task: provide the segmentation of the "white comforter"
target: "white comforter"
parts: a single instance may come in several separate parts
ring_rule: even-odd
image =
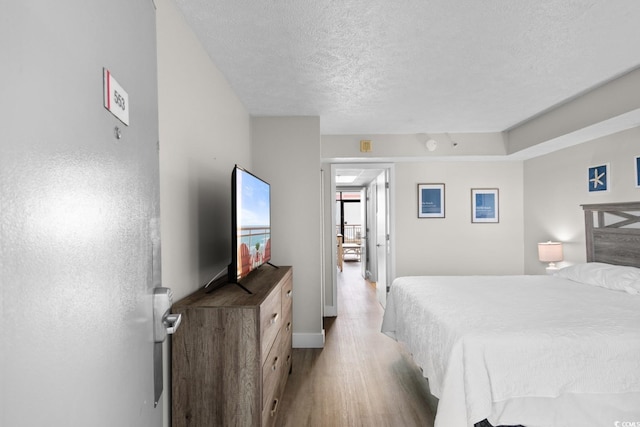
[[[524,397],[555,397],[570,393],[626,394],[627,400],[640,398],[640,297],[548,276],[483,276],[453,277],[407,277],[396,279],[391,286],[382,327],[383,332],[406,345],[429,381],[432,393],[440,399],[435,427],[469,426],[490,416],[497,403]]]

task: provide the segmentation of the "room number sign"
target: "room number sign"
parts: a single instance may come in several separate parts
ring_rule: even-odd
[[[129,125],[129,101],[127,92],[123,89],[113,77],[108,69],[104,68],[103,70],[104,90],[104,107],[108,110],[126,125]]]

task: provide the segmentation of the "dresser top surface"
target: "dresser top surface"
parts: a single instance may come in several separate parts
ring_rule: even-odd
[[[281,266],[276,268],[268,265],[264,265],[241,281],[242,285],[253,293],[249,294],[240,287],[234,284],[229,283],[218,289],[210,293],[206,293],[206,289],[202,288],[175,303],[172,309],[176,311],[187,307],[191,308],[256,307],[260,305],[270,293],[275,286],[284,281],[287,277],[292,275],[292,267],[288,266]]]

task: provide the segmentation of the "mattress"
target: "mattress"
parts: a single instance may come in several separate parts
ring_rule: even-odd
[[[612,290],[551,276],[448,276],[444,277],[404,277],[395,280],[390,288],[382,326],[384,333],[405,344],[427,378],[433,395],[439,398],[435,427],[471,426],[486,418],[493,424],[523,424],[529,427],[559,425],[588,425],[573,422],[580,412],[583,402],[602,402],[604,408],[609,408],[594,425],[613,425],[617,421],[640,422],[640,296]]]

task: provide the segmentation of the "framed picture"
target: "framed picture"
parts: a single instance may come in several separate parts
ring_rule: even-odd
[[[438,183],[436,184],[418,184],[418,218],[445,218],[445,184]]]
[[[636,156],[638,157],[635,157],[635,175],[636,187],[639,188],[640,188],[640,156]]]
[[[480,188],[476,189],[471,189],[472,209],[472,223],[499,223],[499,191],[497,188],[493,189],[483,189]]]
[[[605,192],[609,191],[609,183],[610,179],[609,168],[609,164],[601,164],[603,165],[589,167],[588,172],[588,189],[589,193]]]

